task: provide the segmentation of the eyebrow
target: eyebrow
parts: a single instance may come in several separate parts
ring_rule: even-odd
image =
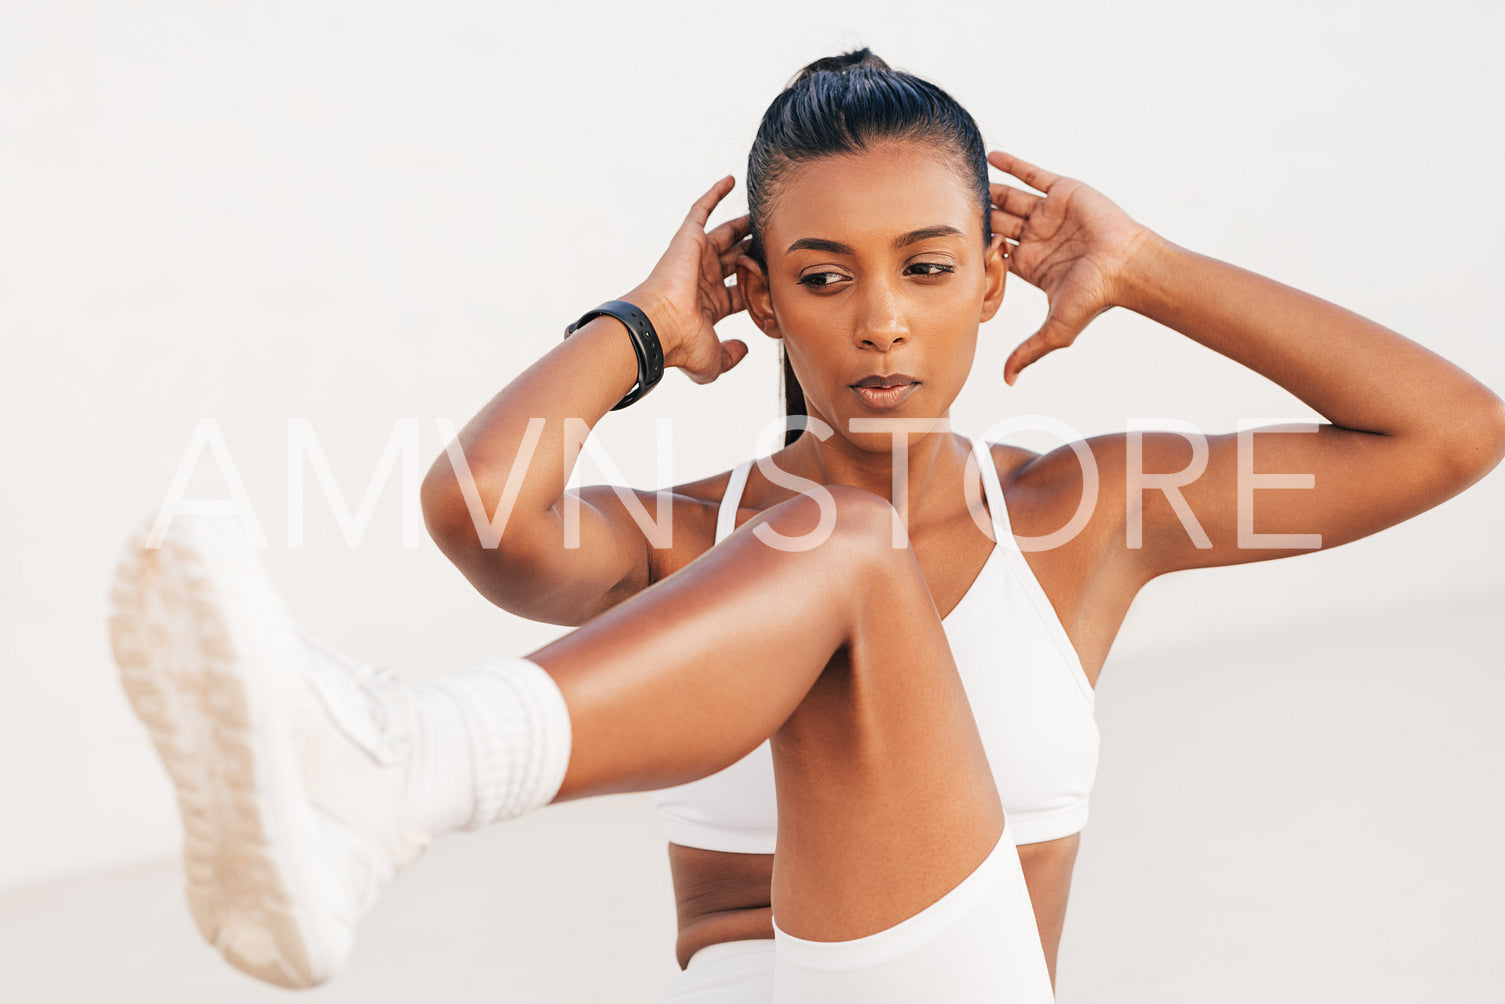
[[[965,236],[957,228],[947,225],[936,225],[911,231],[896,238],[892,245],[896,250],[931,238],[953,236]],[[791,244],[785,253],[791,253],[798,250],[813,250],[839,254],[851,255],[855,254],[852,248],[839,242],[820,238],[801,238]]]

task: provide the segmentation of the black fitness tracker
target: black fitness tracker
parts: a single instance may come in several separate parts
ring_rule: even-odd
[[[660,382],[664,373],[664,358],[662,348],[654,327],[645,313],[629,302],[621,300],[611,300],[586,313],[565,329],[565,339],[590,320],[598,316],[612,316],[621,321],[627,328],[638,362],[637,385],[610,410],[619,410],[635,402]]]

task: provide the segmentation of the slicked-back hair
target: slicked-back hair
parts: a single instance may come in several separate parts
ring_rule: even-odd
[[[991,242],[991,204],[985,148],[974,118],[941,87],[894,68],[865,48],[813,61],[776,97],[765,112],[749,154],[746,180],[751,229],[750,256],[766,269],[766,257],[762,242],[764,227],[780,179],[794,166],[824,157],[860,152],[885,139],[932,143],[952,155],[976,192],[985,247]],[[786,416],[807,415],[804,394],[781,345],[782,387]],[[786,432],[785,445],[792,444],[802,431],[796,427]]]

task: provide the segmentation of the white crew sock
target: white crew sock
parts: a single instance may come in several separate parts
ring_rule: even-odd
[[[572,735],[567,707],[556,683],[540,666],[524,658],[495,658],[478,663],[458,675],[431,680],[411,688],[417,728],[403,813],[403,826],[437,836],[460,829],[474,829],[546,806],[558,791],[568,766]]]

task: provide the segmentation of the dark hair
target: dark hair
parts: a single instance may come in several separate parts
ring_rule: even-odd
[[[939,86],[893,68],[866,48],[835,56],[822,58],[806,66],[772,102],[764,114],[749,154],[746,185],[751,225],[750,256],[766,269],[762,232],[778,180],[793,166],[827,156],[859,152],[878,139],[923,140],[950,148],[969,175],[979,203],[985,244],[992,241],[988,169],[983,141],[973,117]],[[781,345],[782,387],[786,415],[808,415],[803,392]],[[801,429],[786,432],[785,446],[797,439]]]

